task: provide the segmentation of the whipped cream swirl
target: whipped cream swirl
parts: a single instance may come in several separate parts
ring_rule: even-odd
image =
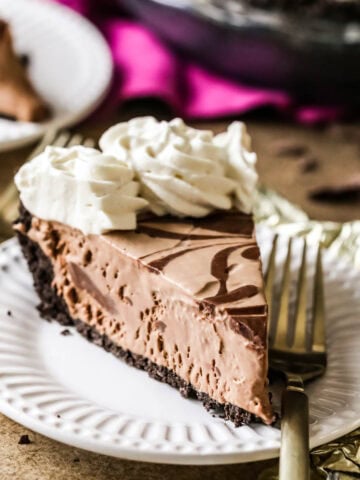
[[[214,143],[225,152],[226,160],[226,175],[235,181],[236,185],[233,206],[239,210],[246,213],[251,213],[256,202],[258,175],[256,170],[257,154],[251,151],[251,139],[244,124],[240,122],[232,122],[229,126],[226,132],[220,133],[214,137]]]
[[[182,217],[203,217],[215,210],[236,208],[248,214],[252,211],[256,193],[257,174],[255,169],[256,155],[250,151],[250,139],[243,124],[239,122],[232,123],[226,132],[215,135],[211,132],[188,127],[181,119],[175,119],[170,122],[158,121],[152,117],[143,117],[115,125],[105,132],[100,140],[101,151],[81,146],[67,148],[49,147],[42,153],[21,168],[15,178],[22,202],[31,213],[45,220],[57,221],[79,229],[86,234],[99,234],[115,230],[135,230],[137,212],[146,208],[158,215],[170,214]]]
[[[94,149],[81,146],[76,146],[68,148],[47,147],[45,151],[21,167],[15,177],[15,182],[20,194],[21,200],[26,208],[33,214],[45,220],[57,221],[79,229],[86,234],[99,234],[113,230],[131,230],[136,228],[136,213],[141,209],[147,206],[147,201],[138,197],[139,184],[133,180],[134,172],[127,164],[118,159]]]
[[[117,124],[105,132],[100,140],[100,146],[104,153],[110,154],[132,167],[141,186],[140,195],[147,200],[152,211],[158,215],[169,214],[180,216],[202,217],[217,209],[229,209],[235,206],[247,213],[251,212],[254,199],[257,176],[255,169],[256,155],[247,150],[250,146],[244,125],[235,121],[224,134],[215,135],[210,131],[199,130],[188,127],[179,117],[169,122],[159,122],[152,117],[144,117]]]

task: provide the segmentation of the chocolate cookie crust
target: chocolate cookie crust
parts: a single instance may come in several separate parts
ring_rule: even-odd
[[[193,386],[182,379],[172,371],[167,368],[157,365],[145,357],[135,354],[116,345],[105,335],[99,334],[94,327],[91,327],[80,320],[71,318],[66,304],[51,285],[54,276],[51,262],[38,245],[20,232],[16,232],[18,237],[22,250],[32,274],[35,288],[41,300],[38,309],[42,317],[48,320],[56,320],[62,325],[75,327],[86,339],[110,352],[130,365],[145,371],[153,378],[178,389],[183,397],[190,398],[196,398],[201,401],[206,409],[217,413],[226,420],[230,420],[237,426],[260,420],[252,414],[230,403],[222,404],[212,399],[206,394],[195,390]],[[18,221],[22,223],[26,230],[30,227],[31,215],[22,207]]]

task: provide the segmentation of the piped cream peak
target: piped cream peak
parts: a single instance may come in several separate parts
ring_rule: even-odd
[[[78,229],[87,234],[100,234],[116,230],[136,230],[138,212],[147,208],[157,215],[168,214],[179,217],[203,217],[214,211],[236,209],[246,213],[251,213],[255,199],[257,178],[256,167],[256,154],[250,151],[250,138],[243,123],[233,122],[226,131],[217,135],[210,131],[191,128],[178,118],[169,122],[159,121],[152,117],[141,117],[112,126],[102,136],[99,143],[102,151],[82,146],[63,148],[49,146],[43,152],[21,168],[15,177],[21,200],[28,211],[42,219],[57,221]]]

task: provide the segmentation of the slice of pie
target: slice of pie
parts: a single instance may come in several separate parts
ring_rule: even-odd
[[[264,294],[259,252],[254,235],[254,226],[250,216],[235,212],[217,214],[198,220],[180,220],[172,218],[150,218],[140,221],[136,231],[85,236],[78,230],[59,223],[41,220],[23,210],[16,227],[21,245],[33,276],[36,289],[41,299],[40,312],[46,319],[55,319],[65,325],[75,324],[78,331],[88,339],[136,367],[146,370],[151,376],[178,388],[184,396],[195,396],[202,400],[207,408],[223,408],[225,416],[237,425],[250,422],[257,417],[269,424],[274,420],[267,389],[267,347],[266,332],[267,310]]]
[[[0,19],[0,115],[11,117],[21,121],[34,121],[36,122],[44,120],[49,116],[49,108],[41,98],[32,85],[20,57],[17,56],[14,49],[9,25]]]
[[[41,301],[39,309],[44,318],[55,319],[65,325],[74,325],[81,334],[132,365],[145,370],[153,377],[178,388],[183,395],[200,398],[208,409],[221,410],[225,418],[239,425],[258,419],[270,425],[274,418],[267,389],[267,313],[260,258],[251,214],[242,212],[250,209],[257,177],[254,165],[256,158],[249,150],[249,140],[242,124],[236,122],[218,136],[188,127],[179,119],[169,122],[158,122],[152,118],[140,118],[112,127],[100,140],[102,151],[80,147],[65,149],[50,147],[20,170],[15,179],[24,205],[15,227]]]

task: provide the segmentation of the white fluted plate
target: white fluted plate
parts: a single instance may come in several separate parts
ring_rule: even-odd
[[[64,327],[40,319],[36,310],[37,298],[32,287],[32,282],[16,240],[13,239],[0,246],[0,412],[29,428],[61,442],[92,451],[113,456],[144,461],[184,464],[201,464],[232,463],[267,459],[278,455],[280,433],[278,429],[257,424],[235,428],[228,422],[212,417],[197,401],[183,399],[177,391],[148,377],[146,373],[132,368],[101,349],[89,343],[75,332],[66,337],[60,334]],[[344,263],[325,254],[324,267],[326,280],[328,368],[324,377],[311,384],[307,389],[310,399],[311,431],[311,446],[320,445],[352,430],[360,425],[360,377],[358,371],[360,363],[360,297],[357,291],[360,279],[360,274]],[[260,231],[259,237],[263,257],[268,254],[271,240],[269,234]],[[299,262],[299,249],[294,247],[295,259]]]
[[[30,123],[7,120],[0,117],[0,151],[22,146],[41,137],[49,126],[67,127],[75,124],[90,114],[100,104],[108,89],[112,76],[112,63],[110,51],[104,39],[97,29],[84,18],[67,8],[48,0],[0,0],[0,18],[9,22],[13,35],[16,51],[29,57],[29,75],[34,85],[43,98],[47,101],[53,112],[51,119],[44,123]]]

